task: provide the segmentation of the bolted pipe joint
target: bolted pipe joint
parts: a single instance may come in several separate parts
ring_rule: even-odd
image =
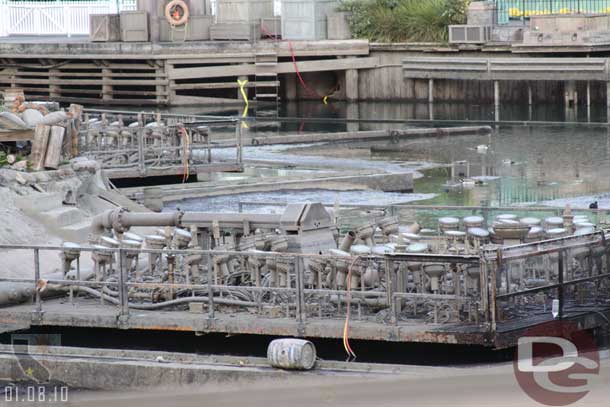
[[[94,235],[101,235],[112,228],[119,235],[126,232],[132,227],[173,226],[181,226],[182,220],[184,214],[181,210],[173,213],[135,213],[126,211],[123,207],[113,210],[109,210],[98,215],[93,218],[91,228]]]

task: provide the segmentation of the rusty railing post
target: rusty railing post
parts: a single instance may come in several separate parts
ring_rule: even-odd
[[[212,257],[210,252],[211,248],[211,237],[208,233],[208,245],[206,254],[207,268],[207,277],[208,299],[208,316],[210,320],[213,320],[215,316],[214,313],[214,299],[213,301],[214,291],[212,284],[214,283],[213,278],[213,270]]]
[[[123,250],[120,246],[118,249],[118,268],[119,266],[118,275],[118,288],[117,286],[119,305],[119,316],[127,315],[128,311],[126,311],[128,305],[125,296],[126,292],[125,288],[126,280],[124,272],[124,255]],[[102,297],[103,295],[103,288],[102,290]]]
[[[564,295],[564,260],[565,250],[558,251],[558,296],[559,306],[558,315],[558,319],[563,319]]]
[[[243,154],[242,133],[242,123],[240,119],[237,119],[236,128],[236,154],[237,164],[241,166],[243,165]]]
[[[138,152],[138,168],[141,176],[147,175],[146,174],[145,156],[144,149],[144,130],[143,128],[139,128],[137,132]]]
[[[300,256],[296,256],[295,259],[296,288],[296,319],[300,327],[304,320],[304,291],[303,270],[303,266],[302,262],[303,260]]]
[[[35,274],[34,279],[35,301],[35,314],[37,319],[40,319],[42,316],[42,307],[41,296],[39,286],[41,276],[40,271],[40,256],[39,249],[35,248],[34,251],[34,270]]]

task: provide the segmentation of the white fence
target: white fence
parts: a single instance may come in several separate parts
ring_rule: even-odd
[[[14,35],[85,35],[89,33],[89,14],[105,14],[116,13],[120,10],[136,10],[136,0],[87,0],[65,1],[61,0],[53,1],[20,1],[0,0],[0,37]]]

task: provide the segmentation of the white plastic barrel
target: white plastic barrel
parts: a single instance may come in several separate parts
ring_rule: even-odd
[[[267,358],[272,367],[290,370],[310,370],[314,367],[316,360],[316,349],[312,342],[300,339],[284,338],[286,339],[278,339],[274,340],[269,344],[267,352]]]

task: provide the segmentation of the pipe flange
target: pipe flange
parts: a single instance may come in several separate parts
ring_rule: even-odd
[[[175,214],[174,221],[174,225],[177,227],[182,227],[185,225],[182,225],[182,219],[184,215],[184,211],[180,210],[178,210]]]
[[[130,228],[129,226],[125,226],[124,223],[124,215],[127,211],[123,208],[120,208],[113,212],[112,227],[114,231],[121,234],[127,232]]]

